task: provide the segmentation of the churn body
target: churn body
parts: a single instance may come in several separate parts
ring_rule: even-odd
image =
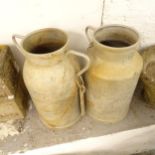
[[[96,30],[93,28],[87,26],[86,33],[90,41],[90,45],[87,51],[91,61],[91,65],[89,69],[85,74],[86,88],[87,88],[86,95],[86,105],[88,114],[94,118],[98,120],[102,121],[106,123],[111,123],[116,122],[123,119],[126,115],[128,111],[131,100],[139,78],[142,68],[143,63],[141,57],[137,51],[139,44],[139,36],[136,31],[135,31],[130,28],[124,26],[114,25],[102,27]],[[102,44],[103,41],[124,41],[129,43],[129,45],[125,47],[117,47],[109,45]],[[94,31],[92,37],[90,35],[90,30]]]
[[[86,71],[89,66],[89,58],[85,55],[81,53],[68,49],[68,38],[66,33],[61,30],[53,28],[48,29],[44,29],[33,32],[22,38],[21,36],[15,35],[13,36],[13,40],[17,47],[23,54],[25,57],[25,61],[24,65],[23,72],[24,81],[29,92],[33,102],[38,112],[43,123],[50,127],[58,128],[62,128],[70,126],[76,122],[81,116],[81,111],[85,111],[81,108],[84,108],[83,105],[80,105],[80,89],[78,84],[81,74]],[[79,65],[74,56],[72,55],[80,56],[86,59],[87,64],[79,73]],[[41,52],[37,50],[38,54],[33,52],[34,47],[43,46],[45,47],[38,50],[46,49]],[[23,39],[20,46],[15,38],[19,38]],[[46,52],[47,48],[51,48],[51,45],[55,50],[50,52]],[[60,48],[55,49],[59,44],[61,44]]]

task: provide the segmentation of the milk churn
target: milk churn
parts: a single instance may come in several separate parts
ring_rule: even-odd
[[[141,57],[137,51],[139,46],[139,36],[137,32],[131,28],[125,26],[117,25],[109,25],[96,29],[90,26],[86,27],[86,35],[89,41],[90,41],[90,45],[87,51],[91,61],[91,66],[85,74],[86,88],[87,89],[86,96],[86,106],[88,114],[92,117],[98,120],[102,121],[106,123],[111,123],[119,121],[123,119],[127,114],[132,97],[135,89],[143,66],[143,62]]]
[[[48,127],[61,128],[67,127],[73,125],[84,113],[83,97],[84,89],[83,82],[81,76],[89,67],[89,59],[86,55],[69,49],[68,44],[69,40],[67,35],[64,31],[54,28],[48,28],[32,32],[24,37],[19,35],[13,35],[13,41],[16,46],[22,54],[26,57],[24,65],[23,72],[24,81],[29,92],[33,102],[39,114],[41,119]],[[75,61],[73,55],[81,57],[86,61],[86,65],[83,69],[79,71],[79,65]],[[18,43],[17,38],[22,39],[21,43]]]
[[[143,67],[143,71],[142,72],[141,77],[143,84],[144,92],[144,96],[146,100],[146,101],[150,107],[155,108],[155,47],[154,45],[149,47],[144,50],[142,55],[144,63]]]

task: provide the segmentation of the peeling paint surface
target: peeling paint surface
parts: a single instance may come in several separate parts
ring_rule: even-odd
[[[12,136],[20,134],[19,133],[19,132],[15,127],[13,124],[13,121],[11,120],[9,121],[8,121],[4,123],[0,123],[0,140],[2,141],[9,136]]]

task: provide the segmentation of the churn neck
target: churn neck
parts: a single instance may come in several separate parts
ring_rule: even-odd
[[[63,61],[66,55],[66,53],[68,49],[67,45],[66,47],[62,47],[62,48],[56,51],[46,54],[37,54],[27,53],[29,52],[25,53],[26,60],[30,62],[31,64],[41,66],[50,66],[55,65]]]
[[[130,61],[133,57],[135,53],[136,52],[138,51],[138,47],[140,46],[136,45],[138,46],[134,46],[126,48],[114,48],[108,49],[110,48],[104,47],[98,46],[98,45],[94,43],[93,46],[95,50],[94,50],[100,58],[106,61],[116,62],[121,63],[123,61]]]
[[[35,31],[31,33],[26,36],[25,37],[21,43],[22,50],[24,55],[25,55],[27,61],[31,62],[31,64],[32,64],[40,66],[54,65],[62,61],[64,58],[68,49],[69,40],[67,34],[63,31],[59,29],[55,28],[45,28],[47,29],[43,29]]]
[[[120,63],[123,61],[127,61],[131,59],[133,59],[132,58],[139,47],[139,34],[134,30],[130,28],[125,26],[115,25],[110,25],[112,26],[107,26],[99,28],[94,34],[93,41],[92,43],[94,48],[97,49],[94,51],[98,53],[96,54],[101,57],[103,59],[107,61],[117,62]]]

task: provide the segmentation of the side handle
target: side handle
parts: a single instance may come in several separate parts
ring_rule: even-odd
[[[89,69],[90,64],[90,60],[88,56],[82,53],[71,50],[66,53],[69,54],[75,55],[79,57],[82,57],[86,62],[85,66],[77,73],[78,78],[76,82],[77,82],[77,86],[79,87],[79,94],[80,102],[81,116],[84,116],[85,114],[85,109],[84,98],[84,94],[86,89],[84,83],[84,82],[81,75]]]
[[[94,33],[96,30],[97,29],[92,26],[87,26],[85,29],[85,33],[87,38],[90,44],[92,41],[92,40]]]
[[[81,69],[77,74],[77,76],[81,76],[83,73],[87,71],[90,66],[90,61],[89,57],[85,54],[79,52],[73,51],[75,50],[71,50],[67,52],[67,56],[69,54],[75,55],[79,57],[82,57],[86,62],[84,68]]]
[[[24,39],[24,36],[18,35],[16,34],[12,36],[12,40],[15,45],[19,51],[21,51],[23,54],[23,49],[19,43],[18,43],[17,39]]]

